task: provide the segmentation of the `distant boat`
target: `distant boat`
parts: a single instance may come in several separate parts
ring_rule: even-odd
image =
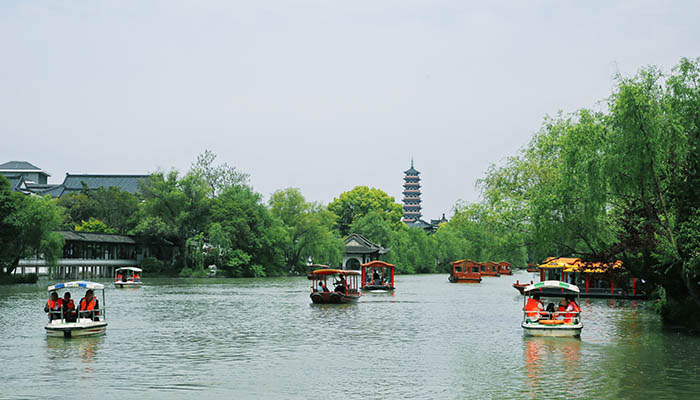
[[[482,279],[480,269],[480,264],[470,260],[463,259],[451,263],[452,267],[452,270],[448,280],[454,283],[460,282],[475,283],[480,283]]]
[[[341,270],[325,268],[311,271],[312,281],[312,293],[309,295],[313,303],[322,304],[334,304],[355,302],[359,300],[361,294],[358,288],[358,279],[360,275],[360,271],[348,270]],[[328,277],[336,277],[333,290],[328,288]]]
[[[116,288],[135,287],[139,287],[142,285],[141,278],[142,269],[134,267],[123,267],[115,270],[115,280],[114,284]]]
[[[394,284],[394,278],[395,266],[386,262],[375,260],[361,265],[362,269],[362,274],[361,278],[362,286],[362,290],[367,291],[392,291],[395,289]]]

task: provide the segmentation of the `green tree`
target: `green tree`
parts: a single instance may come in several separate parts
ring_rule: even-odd
[[[91,218],[87,221],[83,220],[80,225],[75,225],[73,230],[78,231],[99,233],[115,234],[116,230],[110,227],[103,222],[95,218]]]
[[[53,200],[47,197],[27,196],[12,191],[8,180],[0,175],[0,237],[2,245],[0,247],[0,272],[3,268],[8,275],[14,271],[19,264],[20,259],[32,256],[42,257],[50,262],[55,262],[62,252],[63,244],[63,237],[55,231],[61,226],[63,216]]]
[[[90,189],[84,184],[83,189],[80,193],[68,193],[57,200],[58,205],[66,210],[65,227],[69,229],[83,221],[88,221],[92,218],[102,221],[107,225],[115,229],[116,233],[126,234],[135,227],[137,221],[136,214],[139,208],[139,201],[138,197],[117,187]]]
[[[230,186],[247,185],[249,179],[249,175],[238,170],[234,167],[230,166],[226,163],[216,166],[213,164],[216,156],[211,150],[205,150],[204,153],[199,154],[196,161],[192,164],[190,173],[202,178],[207,184],[210,190],[209,194],[213,197],[217,196]]]
[[[403,214],[402,206],[395,202],[394,198],[388,195],[380,189],[370,188],[366,186],[358,186],[350,191],[342,193],[339,197],[334,199],[328,206],[328,210],[332,212],[338,217],[337,222],[337,228],[342,236],[347,236],[350,232],[350,228],[355,220],[367,214],[371,211],[379,212],[386,221],[395,228],[401,224],[400,220]]]

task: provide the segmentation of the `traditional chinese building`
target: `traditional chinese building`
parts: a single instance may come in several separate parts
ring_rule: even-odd
[[[417,222],[422,217],[421,210],[420,172],[415,169],[413,165],[413,160],[411,160],[411,166],[409,170],[404,171],[405,176],[404,177],[403,201],[404,205],[403,207],[404,211],[403,222],[408,223]]]

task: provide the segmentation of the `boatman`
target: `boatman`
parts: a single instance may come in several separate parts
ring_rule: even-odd
[[[62,300],[59,297],[57,291],[52,291],[50,297],[50,298],[44,308],[45,312],[49,313],[48,316],[50,321],[56,319],[61,319],[61,310],[63,306]]]
[[[541,315],[544,315],[544,307],[540,299],[540,294],[536,294],[531,298],[529,298],[525,306],[525,309],[528,319],[532,322],[538,321]]]
[[[99,305],[98,301],[94,296],[92,289],[88,289],[84,297],[80,300],[79,304],[80,318],[91,318],[98,322],[99,318],[98,316],[99,314]]]

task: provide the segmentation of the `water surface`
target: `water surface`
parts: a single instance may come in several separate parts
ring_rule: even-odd
[[[356,305],[313,305],[308,297],[310,282],[304,278],[236,279],[144,279],[145,286],[138,289],[106,289],[108,332],[103,337],[78,339],[46,338],[43,327],[47,319],[43,311],[48,281],[33,285],[0,286],[0,360],[0,398],[44,397],[59,390],[62,397],[117,398],[191,398],[204,395],[214,398],[281,398],[290,399],[336,397],[356,399],[416,398],[447,399],[478,398],[696,398],[700,397],[700,337],[662,328],[658,317],[645,302],[598,300],[580,301],[585,325],[580,339],[525,337],[520,327],[522,299],[510,285],[517,279],[530,280],[532,275],[522,272],[511,277],[485,278],[481,284],[450,284],[445,275],[397,276],[395,294],[368,294]],[[83,294],[79,291],[72,291],[77,301]]]

